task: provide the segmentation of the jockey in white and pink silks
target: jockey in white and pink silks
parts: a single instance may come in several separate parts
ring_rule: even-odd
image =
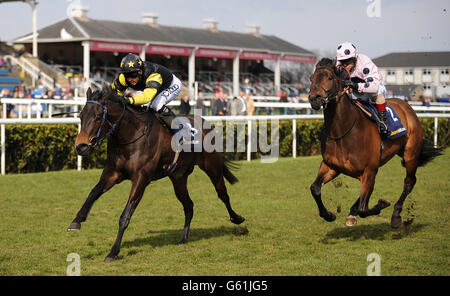
[[[357,78],[365,82],[359,82],[348,80],[345,82],[345,86],[349,86],[354,91],[349,95],[354,99],[367,100],[373,98],[375,101],[376,107],[378,111],[378,116],[380,120],[379,129],[382,134],[387,133],[386,118],[386,108],[385,97],[386,89],[382,81],[382,76],[377,67],[370,58],[363,54],[356,52],[356,48],[351,42],[344,42],[337,47],[336,66],[345,68],[350,74],[350,78]]]

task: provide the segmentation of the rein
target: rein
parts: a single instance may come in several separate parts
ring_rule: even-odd
[[[326,109],[329,103],[334,100],[343,96],[347,91],[352,92],[352,90],[349,86],[348,86],[341,91],[339,91],[334,95],[332,96],[328,95],[324,100],[323,108]],[[325,126],[322,127],[321,134],[322,134],[328,139],[336,141],[341,139],[345,137],[353,128],[356,122],[357,118],[356,116],[355,118],[350,126],[343,135],[336,137],[334,137],[325,133]],[[332,89],[327,91],[322,86],[318,85],[320,87],[328,94],[330,92],[335,90],[337,83],[338,83],[336,78],[335,80],[334,78],[335,82]],[[347,71],[349,77],[350,77],[350,73],[347,69],[343,69]],[[355,107],[353,102],[350,102],[353,107]],[[327,67],[320,67],[317,69],[324,68],[329,68]]]
[[[95,147],[100,143],[107,137],[110,137],[118,128],[124,116],[126,108],[126,107],[123,103],[123,107],[122,112],[118,119],[114,124],[110,122],[107,118],[108,113],[108,109],[107,106],[99,102],[91,100],[89,100],[85,102],[87,103],[91,103],[99,105],[103,110],[102,122],[101,123],[95,137],[94,136],[95,141],[91,146],[91,147]],[[143,133],[138,137],[137,138],[127,142],[119,143],[117,144],[121,145],[125,145],[133,143],[137,141],[141,138],[147,133],[148,129],[148,125],[146,125],[145,124]],[[106,134],[102,137],[100,137],[101,133],[106,122],[108,124],[110,128]]]

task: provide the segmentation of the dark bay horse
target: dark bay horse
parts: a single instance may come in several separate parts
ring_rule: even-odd
[[[171,145],[172,133],[156,117],[153,112],[138,112],[122,104],[118,96],[113,93],[108,86],[104,91],[87,90],[87,102],[80,114],[81,128],[75,143],[77,154],[85,156],[102,140],[108,136],[107,153],[107,160],[99,181],[89,194],[86,200],[67,230],[80,230],[82,222],[86,220],[89,212],[95,201],[104,193],[116,184],[126,180],[131,180],[131,189],[127,204],[120,217],[117,238],[110,252],[104,262],[113,261],[120,251],[121,240],[133,214],[150,182],[166,177],[168,174],[165,168],[173,162],[175,155]],[[219,197],[227,208],[232,223],[239,224],[246,220],[234,212],[231,206],[225,183],[224,178],[232,184],[239,180],[230,172],[230,163],[221,152],[205,152],[181,152],[177,161],[177,166],[169,176],[172,182],[176,197],[182,203],[185,215],[185,222],[180,243],[186,243],[193,214],[193,203],[189,195],[187,187],[187,180],[196,165],[206,172],[214,186]],[[203,137],[207,131],[203,130]]]
[[[403,192],[395,205],[391,220],[391,226],[396,229],[402,224],[401,213],[404,200],[412,190],[416,182],[416,171],[418,166],[422,166],[435,157],[441,154],[442,148],[434,148],[429,141],[424,140],[421,125],[413,109],[405,102],[399,99],[389,99],[385,102],[396,111],[403,125],[408,131],[406,135],[393,140],[382,140],[376,124],[363,113],[348,96],[342,86],[341,73],[335,66],[335,61],[325,58],[316,65],[315,71],[311,77],[311,88],[309,96],[309,101],[313,109],[318,110],[322,107],[324,108],[324,125],[321,140],[321,146],[322,160],[318,174],[310,189],[319,209],[320,216],[330,222],[336,219],[335,214],[327,210],[322,202],[321,195],[321,187],[342,173],[360,180],[360,194],[357,200],[351,208],[346,223],[347,227],[356,224],[356,216],[365,217],[379,214],[382,209],[390,206],[390,202],[380,199],[373,208],[368,208],[369,200],[374,188],[375,178],[379,168],[390,160],[393,156],[398,155],[402,158],[402,163],[406,169]]]

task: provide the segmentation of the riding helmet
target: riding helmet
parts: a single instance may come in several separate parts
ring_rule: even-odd
[[[121,73],[125,74],[129,73],[138,72],[138,71],[143,69],[144,65],[144,63],[141,58],[137,55],[135,54],[129,53],[122,59],[120,65]]]
[[[345,60],[351,58],[355,58],[356,56],[356,47],[350,42],[344,42],[337,47],[337,53],[336,58],[338,61]]]

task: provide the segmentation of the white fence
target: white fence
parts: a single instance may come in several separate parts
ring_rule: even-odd
[[[269,116],[203,116],[208,121],[215,122],[219,121],[244,122],[248,125],[249,137],[251,139],[252,123],[253,121],[272,120],[292,120],[293,125],[292,134],[293,132],[292,154],[294,158],[297,156],[296,143],[296,121],[299,120],[322,119],[324,115],[320,114],[314,115],[291,115]],[[6,172],[5,165],[6,154],[5,143],[6,142],[5,135],[5,125],[10,124],[78,124],[80,129],[80,122],[79,118],[6,118],[6,107],[3,110],[3,119],[0,119],[1,131],[1,173],[3,176]],[[437,145],[438,133],[438,118],[450,118],[450,113],[418,113],[418,117],[434,118],[434,144]],[[248,141],[247,148],[247,160],[251,161],[252,141]],[[78,170],[81,170],[82,160],[80,156],[78,156],[77,165]]]
[[[56,106],[62,106],[62,108],[72,107],[74,111],[78,111],[80,107],[86,104],[86,98],[76,98],[72,100],[36,99],[20,99],[4,98],[0,100],[3,107],[3,119],[0,119],[1,129],[1,174],[5,174],[5,161],[6,157],[5,144],[5,125],[10,124],[79,124],[78,114],[74,112],[72,117],[66,118],[52,118]],[[292,120],[293,124],[293,149],[292,154],[294,158],[297,156],[296,145],[296,120],[323,119],[323,114],[316,114],[314,115],[295,115],[263,116],[203,116],[207,121],[219,121],[244,122],[251,127],[253,121],[272,120]],[[426,113],[416,113],[420,117],[434,118],[434,144],[437,145],[438,133],[438,118],[450,118],[450,107],[444,106],[433,106],[429,107],[421,106],[411,106],[417,112],[428,112]],[[263,102],[254,102],[255,107],[288,108],[307,109],[311,108],[309,103],[285,103]],[[6,118],[7,107],[8,103],[17,106],[18,118]],[[251,161],[252,141],[248,141],[247,152],[247,160]],[[43,113],[42,105],[46,106],[47,114],[48,118],[41,118],[41,113]],[[78,170],[81,170],[81,157],[78,157],[77,164]],[[168,104],[173,106],[179,105],[180,101],[175,101]],[[251,137],[252,128],[248,128],[250,134],[247,136]],[[27,117],[22,116],[25,110]],[[205,105],[210,105],[207,101]]]

